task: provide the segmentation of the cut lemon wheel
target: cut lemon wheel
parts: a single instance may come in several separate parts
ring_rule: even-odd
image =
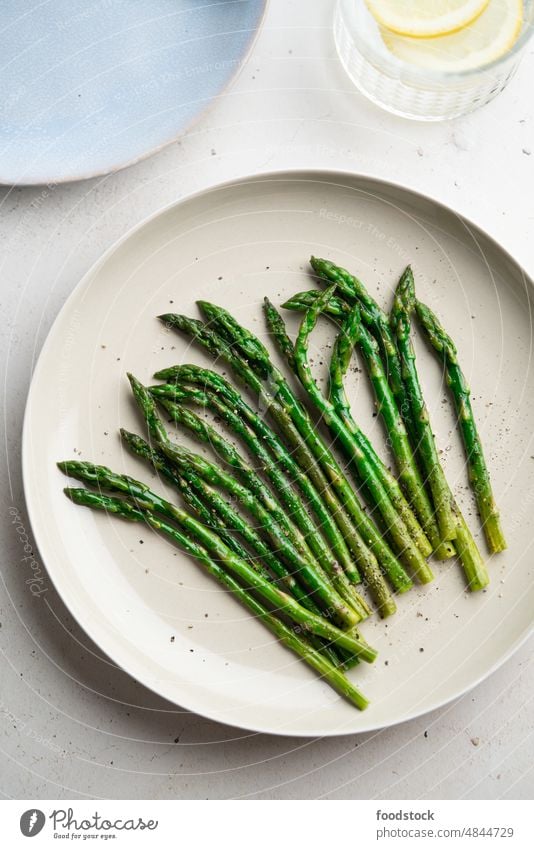
[[[414,37],[430,37],[442,35],[456,31],[466,26],[479,16],[488,4],[489,0],[365,0],[372,14],[381,25],[399,34]]]
[[[512,48],[520,33],[523,20],[523,0],[491,0],[486,8],[478,18],[467,27],[455,33],[427,39],[413,38],[398,35],[381,27],[381,36],[389,51],[406,63],[437,71],[458,72],[478,68],[494,61],[502,56]]]

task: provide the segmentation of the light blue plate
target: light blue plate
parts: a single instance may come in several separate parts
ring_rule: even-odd
[[[132,163],[176,139],[235,75],[244,59],[263,16],[266,0],[1,0],[0,13],[0,182],[6,184],[36,184],[75,180],[110,172]]]

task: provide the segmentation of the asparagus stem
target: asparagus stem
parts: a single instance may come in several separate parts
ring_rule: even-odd
[[[285,477],[271,460],[270,455],[249,430],[248,432],[239,417],[214,398],[214,404],[218,413],[228,422],[232,422],[234,430],[249,441],[253,442],[257,455],[262,463],[262,468],[271,480],[281,501],[286,505],[289,518],[294,521],[312,552],[342,598],[354,608],[360,618],[364,618],[369,615],[370,609],[348,580],[341,567],[332,555],[311,519]],[[189,390],[177,387],[154,387],[150,390],[152,395],[158,398],[174,422],[185,427],[191,431],[202,441],[210,445],[229,461],[252,491],[260,498],[267,491],[261,479],[226,440],[204,421],[176,402],[177,400],[194,401],[203,405],[207,402],[206,394],[193,389]],[[288,520],[280,507],[276,505],[275,512],[279,519]],[[265,506],[270,509],[273,502],[270,492]]]
[[[392,324],[395,330],[403,367],[403,371],[407,384],[407,394],[412,404],[412,417],[418,428],[417,435],[420,456],[430,483],[440,530],[443,535],[445,527],[454,526],[448,532],[454,535],[456,549],[465,574],[468,586],[472,590],[479,590],[487,586],[489,579],[486,567],[470,530],[451,491],[442,469],[418,378],[415,356],[410,334],[411,316],[415,307],[415,289],[412,270],[408,267],[402,275],[397,288],[392,311]],[[443,514],[440,522],[440,509]]]
[[[387,430],[390,443],[396,462],[400,482],[421,523],[424,530],[430,540],[432,547],[442,559],[453,556],[455,550],[451,544],[442,543],[432,504],[425,489],[423,481],[412,451],[407,431],[386,376],[378,344],[369,331],[363,326],[359,307],[356,304],[350,308],[345,321],[335,343],[330,369],[332,401],[350,422],[352,417],[349,404],[344,390],[343,379],[349,364],[354,345],[357,344],[364,357],[367,369],[374,391],[378,408]]]
[[[329,413],[321,405],[322,395],[319,390],[315,394],[312,386],[304,384],[317,408],[325,414],[328,426],[337,428],[336,434],[348,456],[349,462],[370,494],[373,504],[377,506],[384,519],[391,538],[399,553],[400,558],[417,574],[424,576],[427,566],[423,557],[418,554],[416,545],[412,545],[412,538],[403,518],[399,517],[378,474],[372,474],[375,469],[374,460],[370,460],[368,455],[372,450],[369,442],[359,441],[359,436],[354,439],[341,421],[330,418]],[[231,315],[221,307],[204,301],[198,301],[199,306],[203,313],[213,326],[244,355],[253,370],[265,379],[275,380],[278,391],[285,401],[294,397],[283,375],[272,365],[268,352],[265,347],[252,333],[241,327]],[[403,500],[410,515],[418,542],[429,551],[429,544],[412,512],[398,489],[399,495]],[[303,383],[303,372],[297,367],[299,339],[294,350],[298,374]]]
[[[315,629],[321,635],[347,648],[365,660],[372,662],[376,656],[373,650],[308,611],[304,611],[293,599],[261,578],[248,564],[229,551],[220,540],[217,554],[228,569],[222,567],[195,538],[196,534],[191,527],[187,527],[193,538],[162,520],[129,505],[120,499],[111,498],[82,489],[66,488],[65,493],[74,503],[115,514],[129,521],[144,522],[157,531],[162,532],[204,565],[209,573],[223,584],[273,631],[284,644],[291,648],[319,672],[329,683],[361,709],[367,706],[367,701],[339,670],[280,620],[262,606],[233,576],[227,569],[246,582],[249,587],[257,592],[295,621]],[[206,531],[200,523],[196,523],[201,533],[198,538],[203,540]]]
[[[430,308],[416,300],[416,314],[428,341],[440,358],[446,371],[447,381],[455,406],[460,431],[465,449],[469,470],[470,481],[476,500],[488,547],[492,553],[503,551],[506,547],[506,542],[500,521],[499,512],[494,498],[488,469],[485,460],[482,445],[471,405],[470,390],[464,375],[458,362],[456,346]]]
[[[319,280],[337,285],[337,291],[349,305],[359,303],[362,320],[375,337],[379,345],[386,373],[399,410],[405,421],[410,437],[417,432],[412,419],[411,407],[407,398],[403,379],[401,363],[392,329],[387,315],[370,295],[361,281],[346,270],[325,259],[312,257],[310,263]]]
[[[457,523],[455,545],[464,573],[468,588],[472,591],[478,591],[484,589],[489,583],[489,576],[486,566],[474,539],[464,517],[455,501],[453,501],[453,508]]]
[[[220,335],[208,329],[202,322],[176,314],[167,314],[160,317],[167,325],[191,337],[214,357],[223,359],[232,369],[235,375],[257,395],[261,407],[272,416],[290,443],[296,460],[321,493],[335,519],[340,515],[335,504],[341,503],[364,541],[373,553],[394,589],[400,592],[406,591],[411,585],[410,579],[371,519],[367,516],[346,477],[334,457],[315,430],[313,424],[306,411],[293,394],[283,376],[276,372],[276,380],[262,381],[244,359],[234,352]],[[382,590],[378,574],[373,575],[370,570],[364,577],[379,607]],[[172,378],[175,368],[161,370],[156,376],[161,379]],[[386,613],[387,598],[383,596]]]
[[[154,400],[148,390],[130,374],[130,381],[135,398],[144,417],[152,439],[156,440],[156,446],[180,471],[184,468],[189,468],[207,482],[224,489],[237,499],[239,503],[258,520],[260,526],[269,537],[275,546],[298,573],[309,588],[338,619],[347,627],[353,627],[361,618],[353,608],[349,608],[346,603],[332,586],[319,565],[315,563],[305,541],[299,531],[289,523],[282,510],[278,509],[276,501],[272,498],[272,510],[267,510],[256,496],[246,487],[242,485],[232,476],[216,465],[211,463],[180,446],[171,443],[157,413]],[[258,478],[259,485],[264,486],[262,481]]]
[[[400,489],[396,481],[379,459],[371,445],[361,431],[357,427],[350,437],[343,422],[338,422],[345,433],[341,437],[341,441],[363,483],[370,492],[372,499],[378,508],[388,509],[387,501],[400,513],[400,520],[425,557],[431,552],[431,547]],[[242,328],[228,312],[219,306],[201,300],[199,306],[212,325],[232,344],[241,352],[256,372],[262,377],[280,375],[273,368],[266,348],[254,335]],[[297,359],[297,341],[293,363],[302,382],[302,375],[299,371]],[[422,556],[418,561],[422,578],[425,575]],[[323,397],[319,391],[313,399],[320,410],[319,399]],[[349,449],[343,439],[344,435],[352,444]],[[396,530],[392,526],[391,534],[395,536]],[[285,340],[284,346],[288,348],[289,340]],[[314,394],[310,386],[307,386],[308,392]],[[329,421],[329,427],[333,427],[335,422]],[[427,570],[426,579],[430,580],[430,574]],[[410,559],[409,548],[405,558]],[[363,475],[361,469],[364,464],[365,468]],[[377,500],[378,489],[381,494]],[[393,517],[394,510],[389,514]],[[403,545],[402,551],[407,547]]]
[[[150,391],[158,397],[184,398],[186,393],[188,399],[201,403],[208,401],[213,409],[226,420],[227,408],[218,403],[214,403],[214,399],[222,398],[246,420],[260,440],[270,448],[276,461],[296,480],[303,493],[308,497],[316,513],[329,531],[329,538],[333,543],[339,538],[339,534],[329,512],[324,505],[326,500],[325,495],[330,490],[324,490],[320,495],[308,476],[303,471],[267,424],[243,401],[235,390],[219,374],[194,366],[184,365],[165,370],[166,377],[177,381],[181,388],[175,384],[161,386]],[[396,608],[375,557],[354,528],[345,512],[338,502],[334,502],[337,524],[345,538],[360,568],[381,616],[391,615]],[[190,388],[184,389],[182,381],[209,388],[211,392],[196,394]],[[351,576],[353,567],[350,561],[347,569],[345,555],[343,551],[342,563],[347,570],[347,574]],[[164,376],[159,372],[158,377]]]
[[[314,304],[320,294],[320,290],[309,290],[297,293],[283,303],[282,308],[292,311],[301,312],[306,310]],[[346,301],[333,295],[325,306],[324,314],[336,318],[343,319],[348,315],[351,307]]]
[[[343,537],[317,489],[294,460],[277,435],[258,414],[254,412],[228,382],[222,377],[214,372],[194,366],[184,366],[180,373],[180,389],[177,384],[170,387],[159,387],[153,392],[157,396],[170,391],[171,398],[177,392],[186,393],[188,398],[198,404],[210,407],[247,445],[250,451],[269,469],[274,464],[284,472],[286,481],[296,484],[312,506],[324,534],[337,558],[350,579],[355,583],[359,583],[361,579]],[[184,388],[182,381],[197,386],[202,385],[206,391],[192,391],[190,387]],[[363,544],[358,536],[358,552]],[[347,531],[352,531],[350,523],[346,521]],[[268,447],[271,454],[262,450],[264,445]]]
[[[419,521],[421,517],[417,515],[417,498],[411,507],[409,501],[418,484],[423,485],[411,454],[411,447],[407,444],[411,465],[408,469],[402,462],[400,482],[406,493],[406,497],[394,476],[389,471],[377,455],[369,441],[355,422],[344,388],[344,377],[349,364],[355,344],[359,341],[361,321],[359,306],[350,307],[340,300],[331,312],[328,308],[332,295],[322,310],[332,317],[340,314],[346,318],[336,338],[330,362],[330,400],[338,415],[361,446],[381,483],[387,491],[391,501],[423,555],[428,556],[432,553],[433,547],[426,535],[426,530]],[[266,320],[271,324],[279,349],[284,353],[291,344],[286,333],[282,331],[283,321],[272,307]],[[308,305],[305,309],[311,308],[321,294],[317,291],[312,298],[307,298]],[[427,572],[419,574],[419,579],[424,578],[426,582],[432,580],[432,573],[427,566]],[[286,356],[289,366],[295,371],[294,357],[291,361]],[[411,480],[414,470],[417,477]],[[384,375],[384,380],[388,389],[387,379]],[[296,304],[292,303],[291,308],[295,308]],[[373,336],[367,335],[374,342]]]
[[[182,475],[178,474],[162,453],[151,448],[147,442],[137,435],[121,429],[122,440],[133,453],[147,461],[154,470],[162,475],[182,496],[203,522],[217,532],[220,537],[233,552],[256,568],[261,568],[239,541],[228,529],[239,531],[252,550],[288,590],[298,602],[313,612],[320,614],[320,609],[306,593],[281,561],[277,559],[261,538],[224,499],[197,477],[186,472]],[[336,650],[313,635],[311,639],[314,646],[322,652],[335,664],[345,666],[348,654],[343,650]],[[70,471],[71,476],[77,476]]]
[[[323,395],[312,375],[307,355],[310,334],[315,326],[322,309],[323,303],[327,302],[334,290],[329,287],[303,317],[295,345],[295,360],[300,380],[334,436],[338,438],[347,458],[354,468],[362,484],[370,494],[384,521],[389,534],[402,559],[423,583],[433,578],[428,566],[401,517],[396,510],[385,488],[376,473],[374,465],[370,462],[362,443],[351,431],[337,414],[335,408]]]
[[[452,507],[452,496],[440,462],[428,412],[419,381],[417,372],[415,354],[411,338],[411,319],[415,306],[415,297],[412,270],[408,267],[401,277],[396,289],[391,315],[391,322],[395,335],[402,366],[403,377],[406,385],[406,395],[410,401],[413,421],[418,426],[418,450],[431,491],[442,540],[453,540],[456,536],[456,521]]]
[[[379,609],[382,616],[390,615],[396,607],[391,608],[392,600],[379,568],[378,562],[373,554],[358,534],[357,538],[358,546],[356,557],[364,575],[375,584],[374,591],[379,600]],[[286,331],[285,324],[281,316],[268,298],[264,298],[264,309],[268,327],[275,340],[277,346],[293,371],[295,370],[294,346]],[[350,527],[345,532],[350,532]]]
[[[159,472],[186,498],[193,496],[201,519],[221,536],[221,528],[238,532],[250,546],[252,550],[293,595],[301,603],[305,604],[306,594],[299,585],[295,578],[275,556],[254,530],[229,503],[197,476],[184,467],[179,473],[170,464],[163,453],[152,448],[141,437],[122,429],[121,436],[126,445],[135,453],[147,460]],[[236,539],[234,535],[229,533],[222,540],[242,558],[250,560],[250,555]],[[59,465],[65,473],[80,480],[90,483],[91,479],[78,471],[75,461]],[[162,515],[174,520],[174,506],[165,504]],[[154,509],[161,509],[161,504],[155,504]],[[130,494],[136,498],[136,493],[130,489]],[[233,548],[237,541],[237,549]],[[120,489],[124,492],[129,490]]]
[[[323,312],[335,319],[342,317],[347,322],[354,309],[359,312],[359,319],[353,315],[352,319],[355,324],[351,329],[355,331],[355,341],[364,357],[368,374],[374,390],[379,412],[387,429],[391,447],[395,457],[400,480],[432,545],[435,556],[439,559],[447,559],[455,555],[454,545],[449,541],[441,541],[439,530],[434,514],[433,507],[424,486],[417,462],[411,447],[404,419],[400,414],[394,394],[388,382],[378,343],[375,338],[361,320],[361,311],[357,303],[352,306],[341,299],[332,297]],[[313,305],[320,295],[320,291],[314,290],[297,294],[284,303],[285,308],[295,311],[302,311]],[[335,387],[341,382],[347,367],[349,350],[343,350],[343,362],[332,357],[331,384]],[[342,396],[337,396],[336,401],[341,408],[343,401]],[[338,362],[344,367],[339,372]],[[410,473],[410,465],[414,466]]]
[[[329,369],[330,381],[329,399],[337,413],[351,431],[355,433],[357,429],[344,388],[344,379],[356,343],[367,353],[376,354],[367,360],[370,376],[377,394],[378,407],[385,420],[390,436],[391,446],[396,457],[401,481],[408,497],[412,497],[414,508],[419,509],[426,526],[424,530],[430,530],[440,553],[444,547],[440,542],[438,529],[433,517],[432,508],[411,452],[407,434],[385,375],[377,345],[374,339],[361,324],[359,306],[350,307],[339,299],[333,311],[329,311],[329,305],[336,298],[333,294],[323,305],[323,312],[335,317],[344,316],[344,321],[334,343]],[[279,348],[294,371],[296,367],[294,356],[289,361],[286,351],[294,348],[286,332],[284,320],[271,303],[265,298],[267,322]],[[402,509],[401,518],[406,519],[405,500],[398,489],[397,482],[387,471],[381,479],[384,485],[395,488],[396,496],[393,502],[396,507]],[[315,305],[321,293],[314,291],[305,299],[306,306],[299,295],[287,302],[291,309],[308,309]],[[426,583],[434,578],[428,566],[417,574],[418,580]],[[421,545],[422,553],[429,555],[432,550],[432,545]],[[417,536],[417,529],[411,524],[412,536]],[[378,475],[384,467],[379,460]],[[448,557],[454,553],[452,547]]]

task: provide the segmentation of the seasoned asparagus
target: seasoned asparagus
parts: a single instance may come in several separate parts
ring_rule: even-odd
[[[256,445],[262,464],[262,468],[275,485],[277,494],[288,510],[287,517],[278,503],[272,510],[273,499],[271,493],[264,499],[263,494],[268,491],[263,482],[251,467],[240,457],[232,446],[204,421],[176,402],[178,393],[182,392],[182,400],[198,400],[198,396],[203,394],[192,391],[181,390],[177,387],[163,395],[160,387],[151,387],[151,394],[158,398],[173,422],[180,424],[188,429],[204,442],[208,443],[224,456],[228,458],[240,476],[244,478],[245,483],[273,514],[280,524],[284,524],[289,534],[294,534],[289,520],[293,520],[306,541],[309,548],[339,594],[357,613],[360,618],[365,618],[371,612],[369,607],[349,581],[342,568],[330,551],[308,514],[305,507],[296,496],[294,491],[276,466],[270,462],[270,457],[261,444]],[[233,419],[233,411],[227,410],[227,416]],[[235,464],[235,455],[239,456],[239,464]],[[224,410],[221,406],[219,414],[224,415]],[[174,400],[169,400],[169,395],[174,396]]]
[[[325,500],[334,494],[346,510],[362,538],[372,551],[392,586],[397,592],[404,592],[412,586],[411,580],[373,522],[366,513],[338,463],[317,432],[307,412],[293,394],[286,381],[278,379],[277,383],[262,381],[244,359],[234,352],[221,336],[208,328],[203,323],[179,314],[168,314],[159,317],[168,325],[191,337],[214,357],[223,359],[232,369],[238,378],[255,393],[263,410],[272,416],[288,440],[298,463],[313,481]],[[155,377],[166,380],[172,379],[175,367],[159,371]],[[334,519],[338,513],[335,507],[337,500],[329,500],[328,504]]]
[[[402,275],[396,290],[392,311],[392,322],[398,342],[408,397],[412,405],[412,417],[417,426],[419,453],[430,484],[434,501],[434,506],[442,534],[452,534],[455,541],[455,546],[464,571],[468,586],[472,591],[481,590],[490,582],[486,567],[474,539],[448,484],[441,466],[433,434],[418,377],[415,355],[410,333],[411,317],[415,308],[415,289],[412,270],[408,267]]]
[[[471,486],[475,495],[488,547],[493,554],[502,551],[506,548],[506,542],[502,528],[498,509],[494,498],[488,469],[486,463],[478,430],[472,409],[469,386],[458,362],[456,346],[430,308],[417,300],[416,305],[416,313],[427,340],[440,357],[446,371],[447,381],[455,406],[458,421],[468,463]]]
[[[77,504],[117,515],[129,521],[145,523],[155,530],[162,532],[204,565],[211,574],[227,587],[248,607],[265,622],[284,643],[296,651],[325,677],[337,689],[349,698],[357,707],[364,708],[368,702],[338,669],[286,626],[274,614],[268,613],[250,592],[255,591],[294,621],[305,626],[307,630],[349,650],[367,662],[373,662],[376,656],[374,650],[309,611],[305,611],[289,596],[262,578],[254,569],[227,549],[216,535],[212,535],[214,544],[208,541],[216,556],[226,568],[222,567],[202,544],[206,539],[207,529],[191,517],[184,521],[183,529],[178,529],[153,515],[130,505],[121,499],[106,496],[83,489],[66,488],[65,493],[70,500]],[[232,575],[236,575],[246,584],[245,588]]]
[[[130,451],[148,462],[155,471],[160,474],[181,494],[185,501],[205,524],[213,529],[233,552],[256,568],[267,566],[276,579],[306,608],[320,614],[320,609],[313,600],[302,588],[296,579],[266,545],[260,536],[217,492],[206,485],[199,477],[187,472],[180,474],[173,468],[162,453],[153,449],[144,439],[121,428],[121,438]],[[346,651],[333,648],[319,638],[312,636],[310,641],[335,664],[348,669],[355,656],[349,656]],[[250,546],[251,551],[259,557],[260,561],[253,560],[232,531],[237,531]]]
[[[411,320],[415,307],[415,297],[413,283],[413,274],[409,266],[401,277],[396,289],[391,312],[391,325],[395,335],[402,366],[402,372],[406,387],[406,394],[410,401],[413,421],[418,426],[418,450],[432,494],[433,501],[442,540],[453,540],[456,536],[457,525],[452,506],[452,496],[441,465],[429,418],[428,412],[419,381],[416,367],[415,354],[411,338]]]
[[[440,559],[447,559],[455,554],[453,543],[441,541],[438,526],[434,516],[433,507],[427,493],[411,447],[407,431],[386,375],[378,344],[361,319],[361,311],[357,303],[351,306],[337,298],[338,307],[332,312],[329,308],[334,298],[330,298],[324,312],[332,317],[344,319],[333,350],[330,366],[330,387],[331,399],[339,412],[350,421],[351,415],[350,408],[344,389],[344,379],[350,360],[354,343],[364,356],[368,374],[374,389],[378,410],[387,429],[390,445],[395,458],[400,481],[432,545],[435,555]],[[301,311],[314,304],[320,295],[318,290],[305,293],[300,293],[287,301],[284,305],[288,309]]]
[[[146,422],[152,439],[156,441],[156,446],[180,471],[184,468],[190,469],[208,483],[226,490],[256,519],[275,547],[299,575],[308,587],[339,620],[345,626],[352,627],[362,618],[361,614],[346,602],[331,585],[327,576],[313,558],[305,540],[297,529],[289,523],[286,516],[273,499],[272,508],[268,511],[250,489],[242,485],[231,475],[218,466],[170,441],[155,408],[155,402],[150,393],[133,375],[129,375],[133,393]],[[258,478],[259,485],[264,486],[262,480]]]
[[[394,543],[400,556],[423,584],[433,579],[432,573],[399,514],[394,507],[388,491],[382,484],[376,473],[375,466],[371,463],[362,443],[337,414],[333,405],[325,398],[312,375],[308,359],[309,336],[316,324],[323,306],[334,291],[334,287],[329,287],[309,310],[303,316],[295,345],[295,360],[299,378],[331,431],[339,440],[347,457],[354,467],[362,483],[370,493],[385,522],[387,531]]]
[[[412,510],[397,481],[377,455],[369,441],[357,425],[352,414],[344,388],[343,378],[348,367],[358,332],[359,309],[356,305],[347,309],[345,320],[336,338],[330,362],[330,401],[333,408],[360,448],[377,477],[411,536],[417,544],[423,556],[428,556],[432,551],[432,547]],[[268,324],[282,353],[289,349],[291,342],[285,331],[285,325],[283,319],[273,306],[265,299],[266,307],[265,311]],[[290,360],[286,357],[288,364],[298,375],[298,371],[294,355]],[[429,568],[426,573],[420,573],[419,578],[426,577],[426,583],[432,579]],[[332,297],[322,300],[323,308],[320,312],[325,312]],[[321,293],[317,293],[317,298],[311,299],[316,308]]]
[[[325,508],[324,491],[321,496],[310,479],[296,462],[275,433],[240,397],[238,393],[220,375],[199,367],[186,365],[173,368],[171,374],[166,370],[167,378],[177,382],[150,390],[158,397],[178,398],[193,401],[198,404],[207,404],[228,423],[233,423],[233,415],[228,418],[228,406],[240,413],[260,440],[271,449],[274,459],[297,483],[303,494],[307,497],[321,522],[323,528],[347,573],[351,578],[354,568],[350,559],[347,564],[346,548],[340,549],[336,541],[340,539],[346,540],[364,577],[366,583],[381,615],[391,615],[396,608],[375,557],[354,528],[342,507],[337,504],[336,523],[332,520],[330,512]],[[189,386],[184,387],[184,383],[190,383],[204,388],[196,391]],[[218,442],[213,444],[217,451]],[[222,397],[227,404],[221,402]]]

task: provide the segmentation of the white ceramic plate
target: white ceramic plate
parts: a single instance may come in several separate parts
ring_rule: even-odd
[[[534,418],[534,374],[531,358],[532,286],[519,267],[488,237],[446,208],[404,188],[347,174],[300,172],[257,177],[214,188],[163,211],[126,236],[80,283],[62,310],[44,346],[31,387],[24,430],[24,481],[31,521],[41,555],[62,598],[85,630],[116,663],[163,697],[211,718],[253,730],[295,735],[330,735],[367,730],[396,723],[437,707],[465,692],[506,659],[530,631],[534,606],[531,553],[534,470],[531,423]],[[466,594],[458,565],[435,563],[436,581],[399,598],[399,612],[386,623],[372,620],[364,625],[365,635],[381,652],[374,666],[363,665],[351,673],[372,704],[361,714],[338,697],[184,555],[145,530],[72,505],[61,492],[66,482],[55,466],[56,460],[80,456],[149,479],[148,470],[121,450],[117,428],[142,429],[130,398],[126,369],[148,383],[155,370],[180,361],[208,362],[198,349],[164,328],[155,316],[170,310],[196,315],[195,298],[206,298],[224,304],[243,322],[263,335],[261,299],[266,294],[277,303],[293,292],[310,287],[306,262],[312,252],[333,258],[357,272],[385,306],[390,302],[392,287],[406,264],[413,263],[419,294],[435,308],[456,339],[469,380],[510,547],[489,562],[492,584],[486,593]],[[417,339],[425,391],[447,471],[474,529],[479,526],[469,493],[463,460],[437,362]],[[377,446],[384,446],[382,427],[373,414],[366,376],[352,372],[349,383],[357,416]],[[318,355],[328,338],[327,323],[313,338]]]
[[[37,3],[14,0],[3,0],[0,33],[0,89],[2,93],[0,131],[0,182],[8,184],[47,184],[92,177],[125,167],[173,141],[191,125],[241,68],[265,11],[266,0],[152,0],[148,2],[122,0],[47,0]]]

